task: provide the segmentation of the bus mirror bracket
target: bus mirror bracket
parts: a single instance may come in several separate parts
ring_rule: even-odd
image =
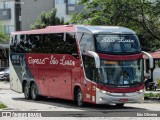
[[[153,67],[153,57],[148,53],[144,51],[141,52],[146,55],[149,59],[149,65],[152,70]]]
[[[96,68],[100,68],[100,59],[97,53],[96,53],[92,51],[87,51],[87,54],[90,56],[94,57]]]

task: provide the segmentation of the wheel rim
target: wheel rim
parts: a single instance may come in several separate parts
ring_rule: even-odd
[[[27,85],[25,85],[25,93],[24,91],[25,95],[25,98],[28,98],[29,94],[29,89]]]
[[[32,85],[32,99],[35,99],[36,97],[36,89],[35,85]]]
[[[81,90],[78,94],[78,105],[82,105],[82,95]]]

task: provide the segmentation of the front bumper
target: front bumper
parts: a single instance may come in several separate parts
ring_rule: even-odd
[[[99,104],[110,104],[115,103],[113,104],[120,103],[142,103],[144,100],[144,92],[140,93],[136,92],[128,93],[110,93],[108,92],[104,93],[102,92],[98,89],[96,89],[96,103]]]

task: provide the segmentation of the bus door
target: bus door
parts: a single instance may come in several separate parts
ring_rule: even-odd
[[[84,72],[85,75],[84,80],[82,79],[85,84],[84,89],[85,87],[84,94],[86,95],[84,95],[87,101],[93,101],[94,103],[95,99],[95,86],[91,83],[93,83],[97,82],[98,76],[98,69],[95,68],[95,62],[94,58],[86,55],[83,55]],[[91,97],[94,96],[94,98]]]

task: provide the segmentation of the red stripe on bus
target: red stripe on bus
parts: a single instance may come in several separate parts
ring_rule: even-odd
[[[98,54],[101,59],[114,60],[135,60],[140,59],[144,56],[140,53],[141,54],[127,55],[110,55],[98,53]]]
[[[116,88],[116,87],[105,86],[101,85],[97,85],[97,88],[101,89],[99,90],[104,90],[109,92],[120,93],[127,93],[139,91],[139,90],[144,89],[144,85],[137,86],[133,87],[126,87],[128,88],[121,87],[117,88],[119,87]]]

